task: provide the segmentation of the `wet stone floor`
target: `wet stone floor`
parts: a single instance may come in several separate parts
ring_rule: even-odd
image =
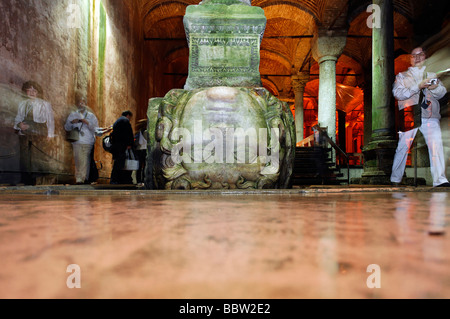
[[[450,192],[409,192],[262,194],[172,194],[156,193],[142,194],[133,192],[123,195],[99,195],[93,194],[57,195],[3,194],[0,199],[0,298],[119,298],[194,299],[201,298],[236,299],[261,298],[265,299],[350,298],[450,298]],[[82,288],[72,288],[76,284]]]

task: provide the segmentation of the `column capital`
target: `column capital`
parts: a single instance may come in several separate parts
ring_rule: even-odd
[[[325,61],[337,61],[337,60],[343,52],[347,42],[346,32],[342,31],[338,32],[332,31],[318,31],[313,38],[311,43],[313,58],[320,63],[319,64]]]
[[[292,81],[292,86],[294,90],[294,93],[299,93],[304,90],[304,89],[306,85],[309,81],[310,80],[310,76],[309,72],[299,72],[295,75],[294,75],[291,77]]]

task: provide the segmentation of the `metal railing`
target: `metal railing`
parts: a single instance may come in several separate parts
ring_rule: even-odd
[[[321,137],[325,138],[328,143],[338,152],[346,159],[347,167],[347,184],[350,185],[350,173],[349,158],[348,154],[341,149],[328,135],[327,130],[317,125],[313,127],[314,130],[319,132],[320,136]],[[336,159],[337,161],[337,157],[336,155]]]

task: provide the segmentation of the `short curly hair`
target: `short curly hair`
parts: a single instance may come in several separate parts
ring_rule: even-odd
[[[38,95],[41,99],[43,96],[43,90],[42,88],[37,82],[33,81],[28,81],[24,83],[22,87],[22,90],[25,94],[28,89],[33,88],[37,90],[38,91]]]

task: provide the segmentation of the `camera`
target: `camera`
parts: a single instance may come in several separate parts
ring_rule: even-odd
[[[432,79],[426,84],[433,85],[434,85],[438,83],[438,79]]]

